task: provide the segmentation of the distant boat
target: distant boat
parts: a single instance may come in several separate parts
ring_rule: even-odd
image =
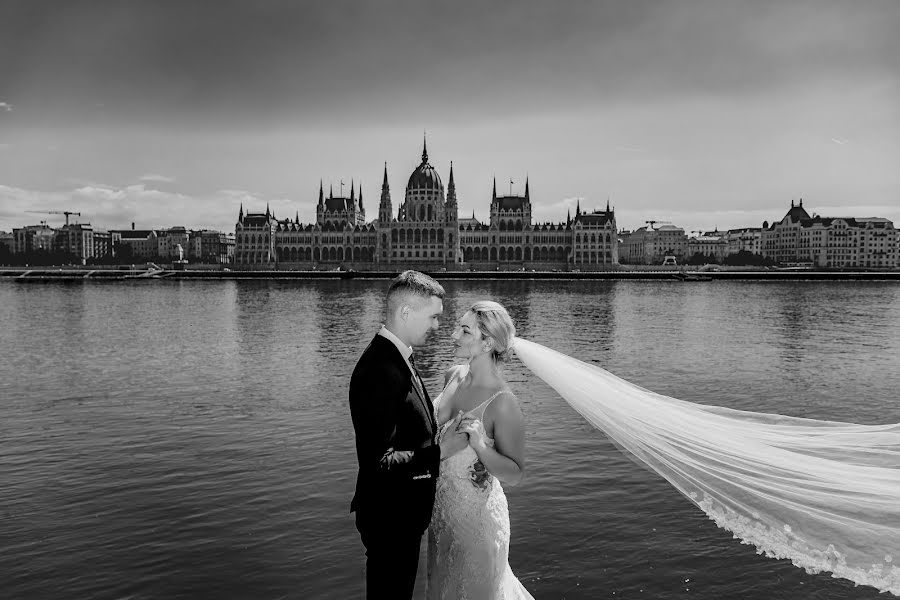
[[[674,278],[680,281],[688,282],[701,281],[712,281],[712,277],[705,275],[682,273],[684,272],[674,273],[673,276]]]

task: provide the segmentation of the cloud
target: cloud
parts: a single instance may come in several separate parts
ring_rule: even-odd
[[[831,140],[834,143],[838,145],[843,145],[847,144],[847,140],[843,140],[836,138],[832,137]]]
[[[177,180],[173,177],[169,177],[164,175],[156,174],[145,174],[140,177],[139,180],[145,182],[173,183]]]
[[[57,223],[54,215],[41,216],[27,211],[71,210],[82,213],[77,222],[88,223],[99,229],[129,229],[132,222],[139,228],[165,228],[182,225],[190,229],[210,228],[228,232],[233,231],[241,201],[246,212],[264,212],[267,202],[279,218],[294,217],[296,213],[296,203],[280,197],[268,198],[241,190],[224,190],[208,194],[192,195],[157,189],[141,183],[122,187],[92,183],[61,191],[36,190],[0,185],[0,231],[48,220],[52,226],[62,225],[62,215]],[[315,216],[312,208],[309,214],[301,214],[301,221],[310,222]]]
[[[13,110],[13,106],[11,104],[4,102],[0,102],[0,110],[7,112],[11,112]]]

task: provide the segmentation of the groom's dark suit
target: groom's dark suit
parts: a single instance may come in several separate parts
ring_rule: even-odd
[[[351,511],[356,511],[356,523],[367,551],[367,594],[369,598],[410,598],[414,588],[421,538],[430,521],[440,460],[440,447],[435,443],[436,431],[432,402],[395,344],[381,335],[376,335],[360,358],[352,374],[349,392],[350,409],[355,432],[359,471]]]

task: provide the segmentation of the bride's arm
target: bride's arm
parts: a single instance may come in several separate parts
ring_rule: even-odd
[[[459,430],[469,432],[469,442],[488,471],[506,485],[517,485],[524,477],[524,419],[516,397],[510,393],[503,393],[493,401],[492,406],[497,412],[494,422],[494,449],[486,444],[483,424],[469,418],[461,422]]]

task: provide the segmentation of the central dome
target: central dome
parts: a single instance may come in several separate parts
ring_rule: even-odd
[[[443,186],[439,175],[432,165],[428,162],[427,147],[423,146],[422,162],[413,172],[410,176],[407,186],[407,190],[419,188],[442,190]]]

